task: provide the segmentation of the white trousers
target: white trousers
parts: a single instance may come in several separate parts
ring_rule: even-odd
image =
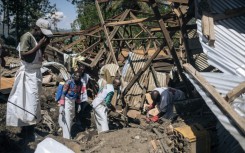
[[[94,108],[95,123],[96,123],[98,133],[104,132],[109,130],[108,122],[107,117],[107,115],[108,111],[106,106],[101,104],[100,104]]]
[[[59,121],[58,121],[61,128],[62,128],[63,134],[63,138],[71,139],[71,132],[72,122],[75,115],[75,100],[70,100],[69,98],[65,97],[65,106],[61,106],[59,112]]]

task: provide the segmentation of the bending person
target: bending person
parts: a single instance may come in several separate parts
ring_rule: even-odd
[[[153,101],[153,103],[147,107],[148,111],[151,109],[155,108],[156,105],[159,111],[159,114],[150,118],[150,121],[155,122],[157,122],[158,121],[160,117],[164,117],[168,119],[171,118],[171,117],[173,113],[173,105],[174,101],[181,100],[185,99],[185,93],[180,90],[168,87],[164,87],[160,88],[155,88],[151,93],[151,97]]]
[[[93,100],[92,105],[92,106],[94,110],[96,126],[97,126],[98,133],[104,132],[109,130],[108,122],[107,118],[108,108],[111,108],[111,101],[114,94],[114,90],[118,90],[121,84],[120,80],[119,79],[115,79],[113,82],[113,84],[106,84],[99,92],[96,98]]]

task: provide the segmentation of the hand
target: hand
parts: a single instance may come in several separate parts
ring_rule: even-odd
[[[47,46],[50,42],[50,38],[44,36],[38,43],[38,45],[43,46]]]
[[[156,116],[151,117],[150,120],[153,122],[158,122],[159,118],[157,114]]]
[[[59,105],[62,106],[66,105],[65,104],[65,100],[64,99],[60,99],[59,101]]]
[[[108,108],[112,111],[115,112],[116,110],[116,108],[112,105],[111,104]]]
[[[145,105],[145,110],[148,111],[154,108],[155,107],[151,104],[146,106]]]

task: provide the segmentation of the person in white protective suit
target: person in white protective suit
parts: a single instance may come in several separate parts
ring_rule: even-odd
[[[75,72],[71,79],[69,80],[64,84],[63,91],[61,98],[59,101],[60,109],[59,120],[59,124],[62,129],[63,133],[63,138],[71,139],[71,130],[73,119],[75,115],[75,104],[76,102],[80,102],[81,90],[82,88],[81,75],[79,72]]]
[[[92,104],[93,110],[94,108],[95,121],[98,133],[105,132],[109,130],[109,127],[107,118],[108,108],[112,109],[113,111],[114,107],[111,105],[111,101],[112,99],[114,94],[114,90],[118,90],[121,84],[120,80],[118,79],[114,79],[113,84],[107,84],[101,89],[100,90],[96,98],[93,100]]]
[[[182,100],[185,99],[185,93],[180,90],[169,87],[164,87],[160,88],[155,88],[151,93],[151,98],[153,101],[154,102],[150,105],[146,107],[148,111],[154,108],[155,108],[156,105],[159,112],[160,113],[148,119],[150,120],[148,121],[157,122],[161,116],[168,119],[172,117],[173,113],[173,107],[174,101]]]
[[[19,55],[21,59],[21,68],[17,71],[14,84],[8,99],[7,107],[6,120],[6,125],[11,126],[24,127],[21,129],[30,133],[34,132],[34,125],[38,123],[41,119],[40,96],[42,85],[42,76],[40,68],[42,67],[42,63],[44,51],[46,47],[49,43],[50,39],[53,35],[51,31],[51,25],[48,20],[46,20],[41,18],[37,20],[35,25],[31,31],[26,33],[21,36],[19,46],[18,44],[17,50],[19,51]]]

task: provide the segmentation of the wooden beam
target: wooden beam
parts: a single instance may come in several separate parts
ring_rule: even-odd
[[[130,81],[122,93],[120,97],[121,99],[124,95],[128,94],[127,93],[134,84],[147,69],[151,64],[153,60],[153,58],[154,60],[163,48],[165,46],[162,44],[158,49],[151,57],[151,58],[148,59],[145,64],[144,67],[143,67],[140,69],[139,70]]]
[[[187,83],[187,79],[183,73],[183,69],[182,68],[179,60],[174,48],[172,39],[170,37],[169,31],[167,29],[164,21],[159,11],[158,6],[155,1],[156,0],[150,0],[151,4],[150,2],[151,8],[152,8],[156,18],[158,19],[158,23],[161,29],[165,39],[164,42],[168,43],[167,44],[168,49],[169,49],[172,56],[177,67],[178,72],[185,85],[186,89],[188,92],[188,96],[191,96],[192,94],[190,90],[191,89]]]
[[[158,79],[157,74],[152,64],[150,67],[152,74],[153,77],[157,88],[160,87],[160,83]]]
[[[111,40],[115,35],[119,28],[119,26],[116,26],[116,28],[115,26],[113,30],[110,34],[109,39]],[[125,19],[129,13],[130,11],[128,8],[122,15],[119,21],[120,22],[124,20],[125,20]]]
[[[61,50],[62,51],[64,51],[79,43],[83,40],[87,39],[86,38],[84,35],[84,34],[81,36],[82,37],[77,40],[73,42],[68,45],[64,46]],[[98,27],[100,28],[94,29],[95,30],[88,32],[90,33],[86,33],[92,35],[102,30],[102,28]]]
[[[147,34],[151,37],[153,37],[153,34],[149,31],[151,30],[149,30],[145,27],[143,23],[138,23],[138,24],[141,28],[143,30],[147,33],[149,33]],[[131,12],[130,11],[130,15],[133,19],[137,19],[137,17]],[[160,43],[156,40],[156,42],[154,42],[154,46],[157,46],[158,45],[159,47]]]
[[[219,93],[209,82],[207,82],[205,78],[194,68],[189,64],[184,64],[183,66],[186,71],[204,88],[206,92],[208,92],[213,99],[214,99],[215,103],[224,113],[226,115],[231,119],[241,132],[245,135],[245,121],[242,117],[237,114],[231,106]]]
[[[172,27],[166,27],[168,31],[179,31],[181,28],[181,26],[172,26],[174,27],[170,26]],[[197,29],[197,25],[195,24],[191,24],[193,25],[185,25],[185,29],[188,30]],[[153,32],[161,32],[161,28],[151,28],[150,31]]]
[[[130,24],[140,23],[146,21],[151,21],[154,19],[150,18],[143,18],[139,19],[136,19],[132,20],[122,21],[114,22],[106,23],[106,26],[118,26]]]
[[[111,40],[113,41],[120,41],[133,40],[140,40],[153,39],[163,39],[163,37],[143,37],[141,38],[125,38],[119,39],[121,38],[113,39]]]
[[[242,94],[245,93],[245,81],[241,83],[233,89],[226,94],[225,99],[227,102],[231,103],[231,102]]]
[[[61,51],[65,51],[72,47],[73,46],[79,43],[83,40],[87,38],[86,37],[82,35],[80,38],[73,42],[65,46],[61,49]]]
[[[209,41],[209,46],[214,46],[215,39],[214,26],[214,21],[212,16],[210,16],[212,15],[206,12],[203,12],[202,21],[202,29],[203,35],[207,37]]]
[[[80,52],[80,55],[84,54],[89,51],[93,49],[99,44],[100,44],[101,40],[99,40],[87,48]]]
[[[166,1],[178,3],[188,4],[189,2],[189,0],[168,0]]]
[[[106,36],[108,46],[111,53],[110,55],[111,55],[115,64],[118,65],[118,63],[114,53],[114,50],[112,45],[110,39],[107,28],[106,27],[103,16],[102,15],[99,4],[97,0],[95,0],[95,3],[96,7],[101,23],[101,24],[103,27],[103,28],[105,34],[105,38]],[[120,71],[118,71],[120,75],[121,75]]]

